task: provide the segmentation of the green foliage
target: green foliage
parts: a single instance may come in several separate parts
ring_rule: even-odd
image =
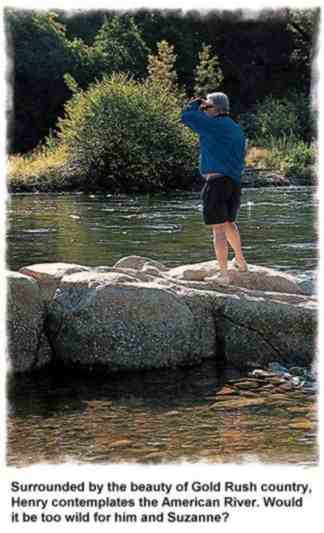
[[[204,44],[198,56],[198,63],[195,70],[195,80],[194,91],[197,96],[205,96],[209,92],[213,92],[219,90],[220,86],[224,79],[222,71],[220,67],[219,60],[216,55],[211,56],[212,47]]]
[[[115,16],[106,20],[98,32],[94,40],[93,46],[99,66],[98,70],[106,75],[116,72],[126,72],[131,74],[136,78],[144,77],[146,57],[149,51],[143,39],[141,34],[134,21],[133,17],[125,15],[123,16]]]
[[[264,165],[271,168],[279,170],[284,175],[290,177],[300,177],[309,174],[315,163],[315,149],[313,145],[308,144],[292,135],[283,135],[281,138],[269,137],[266,147],[266,155],[264,159]]]
[[[202,41],[208,42],[219,58],[223,75],[222,90],[230,96],[232,112],[253,111],[254,101],[262,101],[271,93],[278,100],[293,88],[300,93],[308,93],[310,85],[310,68],[315,49],[314,40],[319,18],[319,9],[302,10],[285,9],[252,19],[243,18],[239,12],[230,14],[214,11],[206,17],[193,12],[185,15],[179,10],[140,10],[129,13],[108,12],[103,10],[71,13],[59,11],[26,11],[7,8],[4,12],[8,45],[13,59],[14,99],[15,120],[12,130],[13,137],[12,152],[26,151],[36,146],[47,134],[63,111],[63,106],[72,93],[63,80],[64,74],[70,74],[81,88],[86,89],[91,82],[115,71],[126,72],[136,79],[142,79],[146,72],[148,48],[155,55],[158,42],[167,41],[177,52],[176,70],[177,74],[176,85],[184,87],[189,96],[193,93],[195,67]],[[228,35],[235,35],[235,39],[229,39]]]
[[[89,87],[87,91],[79,91],[65,106],[65,117],[59,120],[59,140],[68,149],[67,173],[83,176],[85,185],[102,187],[109,190],[136,190],[147,191],[187,186],[194,177],[196,158],[196,141],[194,135],[179,122],[180,108],[176,97],[161,90],[160,86],[152,80],[140,83],[120,74],[105,78]]]
[[[310,97],[302,94],[292,93],[288,97],[279,99],[269,96],[255,106],[255,111],[246,113],[240,115],[240,122],[245,131],[247,137],[257,144],[262,146],[266,144],[273,138],[280,138],[286,136],[293,136],[310,142],[312,134],[312,127],[310,103]]]
[[[32,149],[46,136],[50,128],[54,127],[58,115],[62,113],[64,104],[75,89],[71,84],[72,77],[81,88],[86,88],[91,82],[115,71],[129,72],[136,77],[144,76],[146,57],[148,50],[131,16],[112,17],[102,25],[92,45],[87,45],[79,37],[69,38],[64,25],[59,22],[59,15],[51,11],[40,12],[36,11],[27,12],[11,10],[6,11],[6,23],[9,36],[12,42],[15,70],[15,84],[14,101],[15,115],[20,119],[15,121],[13,151]]]

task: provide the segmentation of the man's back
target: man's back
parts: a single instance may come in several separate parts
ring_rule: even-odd
[[[244,166],[245,150],[245,138],[241,127],[227,115],[219,115],[212,118],[198,108],[197,102],[192,102],[181,115],[182,121],[194,131],[199,134],[201,155],[200,160],[200,170],[202,175],[208,174],[214,172],[218,172],[230,177],[239,183]]]

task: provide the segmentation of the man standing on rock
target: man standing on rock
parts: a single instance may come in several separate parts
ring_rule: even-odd
[[[221,274],[214,278],[217,282],[225,284],[230,283],[230,275],[228,269],[228,242],[235,252],[234,266],[240,271],[247,271],[247,264],[243,255],[239,231],[235,221],[240,206],[241,188],[240,181],[244,165],[245,151],[245,138],[241,127],[229,117],[229,99],[224,93],[216,92],[208,95],[206,100],[199,98],[193,98],[183,111],[181,117],[183,123],[199,134],[200,146],[200,171],[206,182],[201,193],[203,205],[203,216],[205,224],[212,226],[214,247]]]

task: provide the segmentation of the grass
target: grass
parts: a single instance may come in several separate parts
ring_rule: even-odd
[[[265,167],[265,163],[269,158],[271,154],[271,152],[269,149],[257,146],[252,146],[248,148],[246,156],[246,166],[258,168],[263,168]]]
[[[67,159],[67,149],[63,146],[58,146],[54,148],[49,148],[46,146],[40,146],[31,152],[22,155],[20,154],[9,156],[7,167],[7,172],[9,189],[14,190],[37,190],[41,191],[56,190],[60,190],[71,186],[71,178],[65,175]]]
[[[247,150],[246,165],[258,168],[272,169],[287,177],[302,178],[306,178],[312,180],[314,176],[314,167],[316,156],[316,149],[314,145],[306,143],[302,140],[291,135],[287,136],[284,135],[279,138],[270,137],[265,141],[258,143],[258,146],[252,146]]]

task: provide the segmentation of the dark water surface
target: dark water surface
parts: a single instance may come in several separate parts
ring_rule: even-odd
[[[314,464],[317,460],[316,431],[316,406],[313,394],[296,391],[283,394],[254,394],[248,391],[227,402],[217,402],[222,387],[239,376],[229,369],[220,377],[212,361],[198,367],[107,376],[59,374],[13,377],[8,378],[8,414],[7,459],[9,464],[22,465],[43,462],[77,461],[90,463],[123,461],[132,462],[173,462],[183,459],[188,461],[235,462],[259,460],[266,463],[283,463]],[[180,194],[153,196],[124,196],[69,194],[13,195],[8,210],[7,263],[14,271],[27,264],[62,261],[94,266],[111,265],[123,256],[135,254],[153,258],[171,266],[213,259],[210,232],[201,222],[199,194]],[[309,188],[244,189],[239,222],[246,255],[249,262],[293,272],[303,278],[313,278],[317,261],[316,230],[315,226],[316,204],[313,190]]]

